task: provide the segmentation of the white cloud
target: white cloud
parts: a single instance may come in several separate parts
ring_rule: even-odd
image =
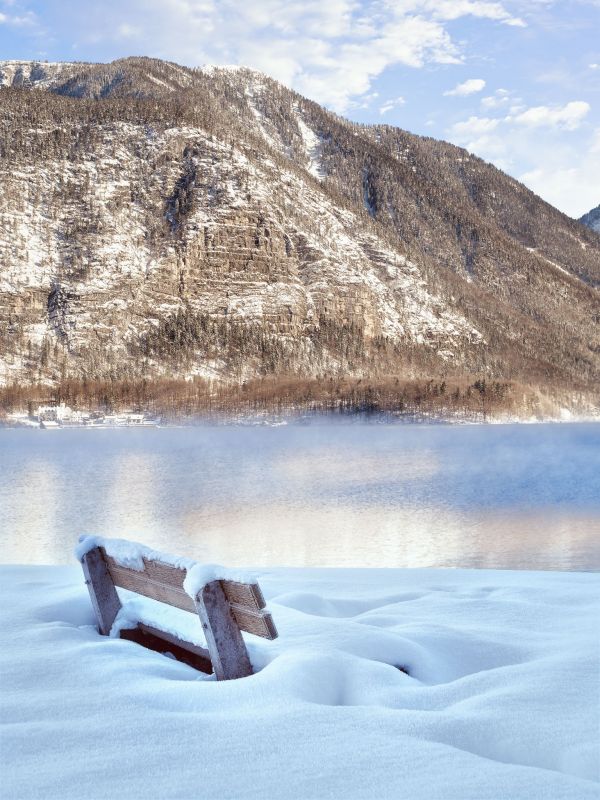
[[[577,129],[590,110],[590,104],[584,101],[572,101],[561,107],[538,106],[529,108],[513,117],[509,117],[506,121],[513,121],[518,124],[533,127],[556,127],[571,130]]]
[[[573,101],[561,107],[538,106],[530,108],[516,107],[517,113],[505,113],[496,117],[473,116],[453,124],[447,131],[450,140],[492,163],[509,174],[515,175],[530,188],[546,200],[573,217],[577,217],[598,204],[598,187],[600,183],[600,127],[591,134],[580,124],[590,109],[584,101]]]
[[[209,63],[245,65],[268,74],[340,113],[360,106],[362,96],[371,93],[373,81],[388,69],[398,65],[420,70],[424,66],[462,63],[466,43],[454,41],[449,30],[450,23],[465,16],[513,26],[521,23],[501,3],[478,0],[344,0],[162,0],[86,0],[61,0],[50,5],[43,18],[48,26],[63,30],[67,21],[68,33],[78,52],[89,52],[92,47],[99,55],[108,51],[123,53],[123,42],[133,38],[143,43],[146,54],[192,65]]]
[[[571,101],[565,105],[556,107],[538,106],[527,108],[518,104],[511,106],[510,113],[502,117],[481,117],[473,115],[466,120],[459,121],[453,124],[448,130],[460,144],[465,144],[468,138],[492,131],[501,125],[507,130],[511,128],[516,131],[515,126],[530,128],[543,128],[572,131],[578,128],[590,110],[590,105],[584,101]]]
[[[353,109],[368,109],[372,107],[373,102],[379,98],[379,92],[370,92],[360,96],[357,100],[352,101],[350,107]]]
[[[592,63],[588,65],[589,67],[589,69],[594,70],[600,69],[600,64],[596,63]]]
[[[481,105],[486,111],[506,105],[511,101],[510,92],[507,90],[502,88],[495,91],[494,95],[483,97],[481,100]]]
[[[469,79],[464,82],[459,84],[454,89],[443,92],[445,96],[465,96],[480,92],[485,88],[486,82],[482,79]]]
[[[24,27],[36,25],[36,15],[30,11],[20,15],[16,14],[10,15],[0,12],[0,24],[4,24],[16,27]]]
[[[139,27],[134,26],[127,23],[122,23],[117,27],[116,32],[117,36],[124,39],[139,38],[141,34]]]
[[[550,160],[520,175],[520,180],[546,200],[576,219],[599,203],[598,189],[600,182],[600,127],[594,132],[584,153],[571,154],[571,158],[566,157],[558,164]]]
[[[405,104],[405,101],[403,97],[398,97],[394,99],[390,99],[386,101],[380,106],[379,111],[380,115],[384,115],[395,108],[399,107]]]
[[[453,20],[466,16],[471,16],[493,20],[512,26],[525,27],[526,23],[521,19],[510,14],[500,2],[486,2],[482,0],[404,0],[400,0],[398,4],[405,9],[415,12],[430,11],[436,19]]]
[[[264,46],[252,45],[252,53],[246,45],[243,52],[245,61],[294,87],[299,91],[340,112],[346,111],[354,105],[352,99],[369,91],[372,80],[392,65],[403,65],[417,69],[428,63],[457,63],[459,59],[457,50],[442,26],[438,23],[418,18],[407,18],[393,21],[384,26],[377,37],[364,40],[353,40],[337,43],[314,40],[302,41],[292,51],[300,53],[292,71],[288,61],[286,72],[282,71],[273,55],[272,44],[266,53]],[[281,42],[283,62],[290,51],[289,43]]]
[[[486,133],[496,129],[501,120],[493,118],[471,116],[466,120],[455,123],[450,127],[450,132],[456,136],[462,139]]]

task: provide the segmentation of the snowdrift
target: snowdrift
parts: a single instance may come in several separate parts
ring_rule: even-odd
[[[127,641],[99,636],[79,567],[0,567],[1,621],[3,800],[77,800],[215,797],[224,798],[389,798],[478,800],[598,798],[598,659],[599,577],[593,574],[450,570],[273,570],[256,572],[281,635],[273,642],[246,637],[257,675],[223,684],[173,660]],[[198,640],[200,623],[191,615],[173,610],[182,633]],[[137,599],[139,614],[156,621],[165,612],[150,601]]]

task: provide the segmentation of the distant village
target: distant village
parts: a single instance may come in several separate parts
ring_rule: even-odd
[[[157,427],[160,423],[161,419],[141,411],[124,411],[117,414],[107,414],[96,411],[76,410],[63,403],[58,404],[40,405],[35,410],[31,408],[27,414],[15,414],[9,415],[11,423],[28,427],[34,427],[46,430],[50,429],[74,427],[92,427],[96,428],[121,427]]]

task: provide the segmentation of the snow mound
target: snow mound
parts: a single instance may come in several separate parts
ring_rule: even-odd
[[[100,637],[79,567],[0,567],[0,664],[2,671],[3,800],[98,800],[115,797],[163,799],[208,796],[231,798],[412,798],[416,800],[534,800],[590,800],[598,797],[598,652],[599,578],[596,574],[455,570],[273,570],[257,575],[281,636],[273,641],[247,636],[254,676],[221,683],[182,664],[117,637]],[[138,598],[118,622],[126,627],[128,613],[201,641],[201,624],[197,616]]]

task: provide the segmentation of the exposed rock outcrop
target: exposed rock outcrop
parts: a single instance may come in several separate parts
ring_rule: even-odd
[[[0,155],[0,381],[5,383],[78,377],[205,376],[232,381],[281,371],[307,375],[396,373],[406,375],[477,374],[590,388],[600,383],[600,238],[547,204],[517,182],[462,149],[386,126],[362,127],[341,119],[260,74],[245,69],[190,69],[150,59],[128,59],[107,65],[0,62]]]

